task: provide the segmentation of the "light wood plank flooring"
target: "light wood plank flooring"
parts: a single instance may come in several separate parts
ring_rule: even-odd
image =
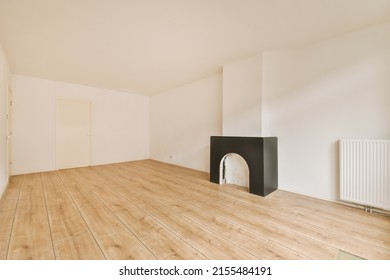
[[[13,176],[0,202],[0,259],[188,259],[334,259],[340,250],[368,259],[390,259],[390,218],[342,205],[278,190],[265,198],[250,194],[243,188],[230,185],[221,185],[209,183],[209,174],[151,160],[139,161],[92,167],[72,169],[41,173]]]

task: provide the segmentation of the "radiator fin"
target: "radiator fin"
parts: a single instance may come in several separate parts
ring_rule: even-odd
[[[350,202],[367,206],[390,210],[390,140],[354,139],[343,139],[339,141],[340,147],[340,200]]]

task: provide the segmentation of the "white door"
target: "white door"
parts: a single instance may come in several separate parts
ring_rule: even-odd
[[[56,128],[56,154],[57,168],[60,169],[89,166],[91,165],[91,103],[85,101],[65,99],[57,99]]]
[[[13,113],[12,107],[13,105],[12,95],[12,91],[8,86],[8,91],[7,112],[7,176],[10,177],[12,172],[12,139],[13,131],[12,127],[13,121],[13,117],[12,119]]]

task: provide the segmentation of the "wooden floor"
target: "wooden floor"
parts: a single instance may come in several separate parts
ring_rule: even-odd
[[[151,160],[145,160],[111,165],[14,176],[0,202],[0,259],[335,259],[340,250],[368,259],[390,259],[390,218],[349,207],[278,190],[265,198],[250,194],[242,188],[209,183],[208,174]]]

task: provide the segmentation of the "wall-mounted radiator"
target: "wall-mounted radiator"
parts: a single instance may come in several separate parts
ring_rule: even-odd
[[[386,210],[390,210],[390,140],[352,139],[344,139],[339,141],[340,147],[340,200],[359,204],[365,206],[378,208]]]

